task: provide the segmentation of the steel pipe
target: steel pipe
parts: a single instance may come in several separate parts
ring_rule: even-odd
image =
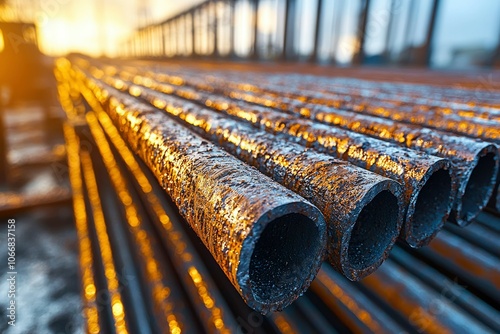
[[[351,332],[396,333],[404,332],[404,329],[395,321],[381,308],[374,303],[354,285],[350,283],[338,274],[329,266],[324,264],[318,274],[316,280],[311,284],[311,289],[328,308],[333,313],[346,325]]]
[[[467,328],[474,332],[489,332],[489,328],[436,292],[408,273],[405,269],[388,259],[375,274],[368,277],[361,283],[375,294],[386,304],[407,319],[416,330],[420,332],[435,332],[443,333],[460,331],[464,328]]]
[[[310,103],[327,106],[390,119],[451,132],[475,138],[479,138],[487,141],[496,142],[500,141],[500,130],[498,121],[478,118],[474,117],[470,118],[463,118],[453,114],[441,112],[434,112],[426,106],[399,105],[388,101],[379,101],[356,98],[350,94],[346,95],[341,95],[329,92],[325,92],[324,89],[316,88],[316,77],[302,78],[301,81],[305,86],[299,85],[294,88],[293,81],[287,76],[282,76],[277,80],[270,83],[260,79],[250,86],[252,90],[261,93],[268,92],[280,94],[282,96],[301,100]],[[307,82],[307,86],[303,83]]]
[[[500,277],[500,259],[492,254],[449,232],[443,230],[435,241],[428,246],[417,253],[411,253],[423,256],[427,259],[429,263],[434,263],[438,266],[462,278],[470,286],[480,291],[490,298],[496,303],[500,302],[500,280],[497,279]]]
[[[116,225],[114,229],[110,226],[111,231],[115,230],[112,239],[123,241],[127,239],[126,234],[130,235],[131,241],[137,257],[142,279],[142,285],[148,292],[156,324],[160,327],[161,332],[176,333],[184,331],[191,331],[196,329],[194,318],[186,304],[182,299],[181,288],[179,284],[172,276],[172,270],[167,263],[163,254],[145,217],[142,213],[138,201],[131,200],[135,197],[129,189],[126,178],[118,165],[105,136],[97,121],[95,113],[87,113],[89,127],[105,167],[110,185],[105,189],[114,189],[122,208],[112,208],[113,202],[106,206],[109,217]],[[112,219],[112,214],[122,211],[125,224],[116,224],[123,219],[119,216]],[[100,175],[99,179],[101,184],[106,185],[107,180]],[[141,332],[147,332],[146,326],[139,326]],[[119,251],[124,252],[127,247],[120,247]],[[126,265],[130,266],[133,261],[125,261]],[[133,303],[133,308],[138,307],[137,303]],[[108,196],[103,201],[108,200],[113,196]],[[124,225],[127,231],[121,231]],[[165,317],[169,319],[168,323],[164,321]],[[133,312],[137,317],[137,309]]]
[[[305,291],[319,269],[326,240],[326,225],[320,211],[304,199],[270,180],[217,147],[200,138],[156,110],[127,97],[118,99],[110,97],[108,113],[125,136],[132,149],[136,151],[154,173],[179,208],[181,214],[188,222],[212,254],[249,306],[263,313],[281,309],[292,302]]]
[[[442,297],[449,300],[469,313],[486,325],[493,329],[500,328],[500,320],[498,311],[476,296],[467,289],[467,287],[463,286],[457,282],[457,277],[448,278],[432,267],[401,249],[400,247],[395,247],[391,253],[390,259],[394,260],[398,264],[416,278],[420,280],[435,291],[439,292]],[[461,229],[453,225],[457,229],[464,231],[467,229]],[[476,224],[472,224],[471,226],[479,226]]]
[[[108,231],[105,220],[97,186],[97,182],[89,153],[85,151],[81,151],[81,160],[83,176],[91,208],[97,243],[102,260],[103,270],[105,274],[105,288],[109,291],[110,299],[109,305],[112,311],[113,326],[117,333],[127,334],[130,330],[130,321],[126,316],[126,312],[123,301],[123,294],[121,290],[118,278],[116,264],[114,258]]]
[[[215,286],[205,266],[177,220],[173,218],[173,213],[166,212],[159,198],[155,193],[159,187],[156,181],[151,179],[140,166],[135,155],[130,150],[109,117],[105,112],[98,112],[97,116],[100,124],[108,137],[130,172],[130,177],[135,180],[144,203],[148,204],[146,209],[152,217],[153,223],[156,223],[162,237],[161,241],[177,271],[200,320],[206,331],[223,333],[237,328],[236,322],[231,315],[230,309],[226,304],[221,294]]]
[[[101,332],[101,324],[102,320],[99,315],[99,307],[97,301],[97,287],[94,269],[94,258],[92,250],[87,213],[84,196],[83,184],[81,176],[80,158],[79,151],[80,143],[73,127],[68,123],[64,123],[63,127],[68,157],[68,166],[69,178],[73,196],[73,207],[75,219],[75,226],[78,239],[79,257],[79,264],[82,300],[82,314],[84,321],[84,330],[88,333],[96,334]]]
[[[187,87],[177,88],[171,85],[158,83],[151,79],[136,75],[134,81],[151,87],[160,92],[175,95],[191,101],[201,103],[215,110],[246,121],[256,127],[271,133],[285,135],[289,140],[348,161],[358,166],[402,183],[404,187],[404,201],[406,209],[404,226],[402,230],[402,236],[412,247],[419,247],[428,243],[440,229],[447,217],[452,204],[452,181],[449,169],[450,164],[448,160],[424,154],[373,138],[306,120],[267,108],[256,106],[250,104],[203,92],[195,91]],[[115,83],[115,87],[123,86],[125,82],[107,78],[108,82]],[[131,87],[133,91],[138,91],[137,87]],[[126,73],[121,73],[124,78]]]
[[[306,118],[337,126],[352,131],[388,141],[433,155],[448,158],[452,164],[452,170],[458,183],[454,206],[450,218],[462,226],[468,224],[480,211],[487,203],[492,194],[498,171],[498,148],[493,144],[451,134],[410,124],[399,123],[391,120],[344,111],[332,108],[280,97],[279,95],[266,93],[258,94],[241,90],[228,90],[221,86],[217,86],[217,91],[237,99],[247,101],[265,106],[268,101],[273,101],[273,105],[286,112],[290,112]]]
[[[140,93],[141,97],[179,120],[192,130],[209,140],[221,146],[227,151],[313,203],[322,211],[325,216],[328,226],[329,241],[328,252],[329,259],[336,269],[352,280],[357,280],[373,272],[387,256],[399,233],[402,221],[402,189],[396,182],[326,155],[309,150],[300,145],[286,141],[285,139],[256,129],[251,126],[185,101],[177,97],[162,94],[143,87]],[[118,92],[111,88],[106,88],[112,96],[120,96]]]

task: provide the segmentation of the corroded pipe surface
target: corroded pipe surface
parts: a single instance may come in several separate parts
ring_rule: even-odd
[[[402,221],[401,196],[401,187],[396,182],[347,163],[287,141],[263,131],[258,130],[247,124],[232,119],[176,97],[158,93],[149,89],[142,89],[140,96],[183,122],[191,129],[207,139],[220,145],[229,152],[315,204],[323,213],[329,226],[329,259],[336,269],[352,280],[357,280],[374,271],[387,256],[400,231]],[[112,96],[121,96],[113,89],[107,88]]]
[[[175,68],[168,68],[155,66],[153,71],[144,69],[139,72],[135,67],[123,66],[133,74],[146,73],[148,77],[155,78],[176,85],[188,84],[199,89],[222,94],[230,92],[233,98],[245,98],[252,102],[280,109],[288,108],[297,111],[297,107],[288,106],[282,102],[287,101],[293,105],[312,105],[316,108],[332,107],[337,112],[349,112],[338,110],[345,104],[352,107],[349,111],[384,117],[398,123],[402,121],[407,122],[404,126],[417,127],[430,125],[419,121],[419,117],[413,117],[413,112],[408,113],[410,118],[399,115],[398,110],[410,109],[422,113],[431,110],[430,121],[441,122],[443,118],[449,121],[447,125],[440,130],[453,131],[474,138],[479,138],[500,144],[500,133],[498,93],[493,91],[474,91],[474,99],[471,100],[471,90],[386,82],[377,82],[348,78],[332,78],[298,75],[266,75],[224,72],[206,72],[204,76],[200,71],[190,71],[185,69],[181,72]],[[461,191],[467,189],[468,172],[465,172],[466,178],[461,178],[454,210],[451,214],[451,219],[463,225],[475,215],[474,211],[483,206],[485,194],[477,191],[481,186],[468,188],[476,193],[465,197],[467,201],[474,201],[465,206],[473,211],[462,214]],[[500,212],[500,192],[494,191],[488,206]],[[387,110],[383,107],[370,107],[373,103],[391,104],[394,108]],[[306,116],[310,111],[299,106],[299,112]],[[446,137],[442,142],[454,146],[455,140],[449,141]],[[490,158],[484,156],[486,150],[478,153],[484,161]],[[107,69],[117,73],[117,67],[108,65]],[[414,149],[427,149],[426,145],[417,145]],[[357,104],[352,104],[359,98],[365,99]],[[437,146],[433,144],[427,148],[431,151]],[[237,93],[233,90],[243,90],[245,94]],[[489,189],[483,185],[483,188],[487,194]],[[333,86],[335,87],[333,93],[328,90]],[[258,92],[258,97],[250,95]],[[325,94],[330,94],[330,98],[325,98]],[[455,137],[451,132],[448,136]]]
[[[465,118],[451,112],[450,108],[445,108],[444,112],[438,112],[434,109],[425,105],[402,105],[393,101],[360,98],[350,94],[340,95],[336,93],[327,91],[315,82],[319,80],[316,76],[308,79],[301,77],[299,85],[294,85],[294,81],[288,76],[275,76],[271,78],[259,76],[258,81],[254,78],[250,84],[242,84],[245,89],[261,93],[269,92],[278,94],[282,96],[301,100],[305,102],[337,108],[391,119],[452,132],[497,143],[500,139],[500,129],[498,121],[476,117]],[[250,75],[246,78],[252,79]]]
[[[138,163],[137,158],[130,150],[105,112],[101,112],[97,114],[99,122],[129,170],[132,178],[139,184],[143,200],[149,204],[149,209],[154,221],[160,230],[161,240],[178,275],[182,278],[182,282],[206,332],[215,332],[226,333],[237,328],[236,322],[232,315],[230,310],[208,273],[207,269],[177,221],[168,214],[163,207],[159,198],[155,193],[156,188],[159,188],[156,180],[150,180]]]
[[[107,111],[130,145],[148,165],[179,208],[181,214],[188,222],[212,254],[249,306],[264,313],[281,309],[291,303],[306,290],[319,268],[326,239],[326,225],[319,210],[301,197],[274,182],[217,147],[195,135],[160,112],[133,99],[121,96],[119,100],[111,96]]]
[[[448,158],[452,163],[452,170],[458,183],[455,201],[452,213],[450,218],[462,226],[468,224],[480,211],[487,203],[492,194],[498,170],[498,150],[496,146],[490,143],[477,140],[415,125],[396,122],[392,120],[340,110],[333,108],[281,97],[277,94],[248,92],[242,89],[232,90],[225,88],[231,84],[216,85],[218,92],[236,99],[250,102],[264,106],[272,101],[274,107],[306,118],[315,120],[388,141],[433,155]],[[201,83],[193,84],[199,87]]]
[[[419,247],[428,243],[442,226],[447,217],[452,204],[452,181],[450,175],[448,160],[424,154],[360,134],[317,123],[270,109],[208,93],[196,91],[187,87],[177,88],[171,85],[156,83],[151,79],[135,76],[135,82],[150,86],[159,92],[175,95],[196,102],[201,103],[215,110],[246,121],[258,128],[274,134],[283,134],[290,140],[350,162],[358,166],[402,183],[405,189],[404,196],[406,211],[402,236],[412,247]],[[124,87],[123,81],[107,77],[108,83],[114,84],[116,88]],[[140,94],[140,87],[134,86],[130,88],[131,95]]]

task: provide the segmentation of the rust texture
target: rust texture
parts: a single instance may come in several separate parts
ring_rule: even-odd
[[[317,99],[318,91],[325,90],[324,86],[312,81],[303,85],[303,80],[296,82],[299,92],[291,93],[282,76],[276,76],[281,81],[269,91],[262,89],[262,85],[269,77],[259,76],[258,80],[249,76],[248,81],[242,81],[242,77],[225,75],[219,72],[217,76],[204,76],[175,72],[177,75],[169,75],[160,70],[160,74],[147,71],[147,76],[160,79],[174,85],[188,85],[200,90],[213,92],[239,100],[270,107],[311,119],[388,141],[433,155],[448,158],[452,163],[453,172],[457,183],[454,206],[449,219],[462,226],[467,225],[487,203],[493,192],[498,165],[498,148],[492,143],[424,127],[420,124],[402,123],[400,116],[393,119],[372,116],[347,110],[338,109],[339,105]],[[485,116],[495,114],[499,111],[492,107],[472,107],[463,103],[437,101],[421,98],[412,100],[413,110],[420,107],[417,103],[435,103],[430,108],[438,114],[429,115],[434,119],[441,117],[458,119],[462,122],[475,122],[484,123]],[[351,104],[357,94],[370,99],[370,103],[366,102],[362,105],[369,105],[374,103],[393,103],[377,99],[398,99],[395,108],[408,107],[409,103],[402,99],[401,95],[375,92],[358,92],[352,87],[347,88],[340,86],[335,88],[346,95],[336,97]],[[460,107],[467,110],[459,110],[456,115],[451,113],[451,107],[456,108]],[[486,121],[496,129],[500,128],[500,123],[495,127],[493,123]],[[489,140],[498,142],[493,135]],[[258,86],[251,83],[258,81]],[[137,73],[133,78],[137,80]],[[331,83],[332,80],[324,80]]]
[[[134,155],[130,150],[106,113],[102,111],[97,114],[99,122],[129,170],[131,175],[140,186],[145,201],[150,205],[152,213],[160,227],[163,243],[176,269],[177,274],[182,278],[182,282],[196,310],[196,314],[202,320],[202,324],[207,332],[215,332],[226,333],[237,327],[236,322],[233,318],[230,310],[208,273],[199,256],[183,231],[170,217],[161,204],[159,198],[154,193],[153,189],[154,185],[148,178],[140,167]]]
[[[435,107],[423,104],[398,103],[397,101],[373,99],[373,97],[359,97],[351,93],[352,89],[346,90],[342,95],[324,88],[329,80],[324,81],[315,77],[303,77],[296,79],[292,76],[284,75],[268,76],[261,76],[254,78],[247,76],[251,83],[240,83],[240,87],[253,91],[261,93],[269,92],[293,99],[299,99],[304,102],[327,106],[391,119],[396,121],[410,123],[456,133],[467,136],[493,142],[500,142],[500,124],[497,119],[489,119],[473,116],[467,117],[449,107]],[[227,83],[223,78],[216,79],[211,75],[212,84],[217,81]]]
[[[181,214],[199,236],[249,306],[264,313],[281,309],[289,304],[305,291],[319,268],[326,239],[326,228],[324,220],[319,210],[301,197],[274,182],[217,147],[192,133],[157,110],[122,94],[117,97],[108,96],[107,111],[130,145],[156,175],[159,181],[176,204]],[[102,95],[98,86],[87,82],[97,95]]]
[[[295,99],[284,98],[277,94],[271,93],[255,93],[243,84],[233,84],[226,82],[215,85],[212,79],[211,84],[217,92],[232,98],[265,106],[272,100],[272,107],[306,118],[315,120],[388,141],[433,155],[448,158],[452,163],[452,170],[458,185],[453,210],[450,218],[462,226],[468,224],[481,210],[487,203],[492,194],[498,170],[498,149],[494,144],[441,131],[421,127],[417,125],[401,123],[391,120],[337,109],[330,107],[305,102]],[[208,83],[201,83],[192,78],[184,81],[196,87],[207,87]],[[227,86],[241,87],[228,91]]]
[[[140,96],[159,108],[182,121],[191,129],[225,149],[229,152],[315,204],[323,213],[329,226],[329,258],[334,267],[352,280],[357,280],[374,271],[387,256],[400,231],[402,218],[400,185],[393,181],[329,156],[287,141],[281,136],[277,137],[248,125],[178,98],[142,88]],[[385,205],[382,210],[379,205]]]
[[[172,85],[159,83],[147,77],[122,72],[119,77],[133,79],[135,83],[153,88],[159,92],[178,96],[188,100],[202,104],[215,110],[251,123],[253,126],[274,134],[281,134],[286,136],[288,140],[350,162],[355,165],[400,182],[404,187],[405,221],[401,237],[414,247],[419,247],[428,243],[443,225],[451,208],[453,198],[452,182],[449,169],[450,164],[447,159],[432,156],[364,135],[314,122],[268,108],[253,105],[243,101],[235,101],[225,97],[202,91],[197,91],[188,87],[176,87]],[[124,89],[125,81],[104,76],[104,80],[118,88]],[[132,95],[140,93],[140,88],[133,86],[129,89]],[[419,196],[423,188],[423,196]]]

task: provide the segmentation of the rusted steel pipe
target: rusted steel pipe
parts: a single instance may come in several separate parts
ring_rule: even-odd
[[[352,132],[316,123],[267,108],[265,108],[203,92],[198,92],[186,87],[178,88],[165,84],[158,84],[150,78],[147,85],[162,93],[177,95],[183,98],[206,105],[213,109],[249,122],[253,126],[274,134],[282,134],[293,141],[350,162],[358,166],[400,182],[405,187],[404,200],[406,208],[405,221],[401,236],[413,247],[419,247],[428,243],[439,230],[446,219],[452,203],[452,181],[450,176],[448,160],[424,154]],[[115,83],[115,87],[123,86],[124,82],[116,82],[111,77],[106,80]],[[140,83],[142,78],[135,75],[135,82]],[[139,88],[132,87],[132,93]]]
[[[500,328],[500,321],[499,312],[468,290],[466,286],[463,286],[457,282],[457,277],[454,275],[454,279],[448,278],[432,267],[406,252],[399,247],[394,247],[391,253],[390,259],[394,261],[416,278],[420,280],[435,291],[439,292],[442,297],[451,301],[475,317],[484,324],[493,329]],[[465,231],[473,226],[478,226],[476,223],[466,229],[462,229],[450,224],[457,230]]]
[[[416,85],[386,82],[378,82],[348,78],[302,77],[287,76],[287,82],[291,83],[295,88],[328,93],[354,96],[360,99],[367,99],[378,101],[388,101],[398,106],[405,106],[415,108],[426,106],[432,113],[445,116],[453,114],[466,119],[473,119],[478,118],[499,121],[500,111],[498,104],[498,93],[484,94],[486,92],[478,90],[445,88],[432,85]],[[268,79],[276,78],[280,82],[279,76],[273,76]],[[434,83],[439,82],[439,78],[435,78]]]
[[[267,80],[272,82],[271,78],[280,76],[267,76],[252,74],[245,75],[240,73],[236,76],[230,75],[226,72],[216,72],[217,76],[209,76],[205,77],[208,82],[201,81],[199,72],[194,73],[184,70],[181,76],[177,75],[168,75],[164,71],[156,69],[155,72],[147,71],[147,76],[155,77],[175,85],[179,85],[188,84],[203,90],[216,91],[216,87],[223,87],[217,90],[219,94],[230,93],[232,98],[245,97],[253,103],[258,103],[280,109],[286,109],[288,106],[275,102],[278,96],[281,102],[287,101],[299,104],[318,105],[314,109],[325,107],[334,107],[336,112],[347,112],[335,108],[340,106],[340,102],[334,102],[331,106],[332,101],[325,99],[323,95],[317,92],[324,91],[324,86],[318,85],[318,81],[322,82],[320,77],[311,77],[316,81],[310,82],[306,85],[301,85],[305,78],[312,78],[309,76],[302,76],[286,75],[287,81],[285,85],[282,81],[277,85],[268,84],[273,88],[267,89],[263,89]],[[466,182],[467,178],[461,179],[460,186],[457,193],[457,201],[454,209],[451,215],[451,219],[463,225],[468,222],[461,217],[461,208],[462,204],[460,201],[462,191],[467,190]],[[495,143],[500,144],[500,140],[495,133],[499,126],[490,122],[486,122],[488,127],[493,126],[493,130],[486,134],[480,129],[474,130],[469,136],[473,138],[478,137],[473,134],[476,130],[483,133],[486,139]],[[496,187],[489,203],[488,206],[500,212],[500,192],[499,185],[500,181],[497,181]],[[477,205],[484,206],[484,199],[485,195],[476,193],[471,196],[466,196],[466,199],[472,199],[476,202],[466,206],[477,212]],[[297,77],[300,92],[291,93],[289,87],[291,83],[287,80]],[[480,108],[485,114],[489,115],[488,111],[493,113],[496,109],[488,105]],[[352,103],[352,98],[350,94],[347,96],[334,96],[338,99]],[[458,120],[456,124],[462,130],[468,128],[466,122]],[[247,91],[247,94],[238,94],[227,89],[229,87],[242,90]],[[462,112],[458,111],[459,118],[465,115],[473,118],[468,122],[473,121],[476,115],[470,116],[470,113],[465,111]],[[458,107],[454,104],[445,108],[443,114],[448,115],[451,106]],[[309,112],[307,108],[298,107],[299,111],[305,114]],[[423,126],[421,124],[406,124],[403,126],[418,127]],[[475,216],[474,212],[466,213],[465,217],[471,217]],[[136,68],[126,67],[134,73],[138,74]],[[249,92],[258,92],[258,97],[251,96]],[[397,124],[401,117],[396,116],[393,121]],[[181,74],[177,71],[169,69],[169,73]],[[427,146],[411,147],[422,150]],[[274,98],[265,98],[264,95],[270,95]],[[323,80],[326,84],[333,79]],[[477,189],[480,187],[472,187],[468,190]],[[353,123],[355,129],[357,126],[357,122]],[[449,139],[446,139],[442,141],[446,143]],[[383,116],[375,113],[374,116]],[[497,178],[500,180],[500,171]],[[242,82],[242,76],[246,81]],[[448,136],[454,136],[451,132]],[[313,86],[316,90],[311,90]],[[478,122],[483,122],[480,118]],[[349,89],[344,92],[350,92]],[[370,117],[368,114],[364,116]],[[458,117],[453,115],[450,117]],[[453,140],[451,142],[454,147]],[[429,151],[433,151],[430,147]],[[391,120],[387,119],[388,123]],[[384,136],[386,134],[384,129]],[[407,142],[400,142],[402,144]],[[471,145],[476,147],[478,145]],[[288,107],[293,110],[294,108]],[[413,92],[411,91],[405,94]]]
[[[143,285],[150,296],[154,317],[162,332],[175,333],[182,331],[192,331],[196,329],[194,318],[187,306],[182,300],[181,288],[172,276],[172,270],[165,261],[165,257],[159,246],[137,201],[133,200],[135,196],[129,189],[129,185],[123,173],[118,166],[110,147],[104,134],[98,123],[94,113],[88,113],[87,118],[91,133],[96,143],[97,149],[100,153],[111,184],[109,186],[116,193],[124,212],[124,221],[134,248],[143,280]],[[114,239],[125,240],[126,233],[117,233],[118,229],[114,231]],[[100,181],[106,184],[107,182],[100,177]],[[163,321],[165,318],[171,319],[167,322]],[[141,325],[141,331],[147,331]],[[121,220],[117,218],[115,222]]]
[[[498,171],[498,148],[493,144],[451,134],[410,124],[399,123],[391,120],[344,111],[332,108],[280,97],[279,95],[266,93],[258,94],[241,90],[229,90],[217,85],[217,91],[233,98],[254,103],[265,106],[268,101],[272,101],[273,105],[281,110],[299,115],[306,118],[341,127],[352,131],[388,141],[433,155],[448,158],[452,163],[452,170],[458,183],[455,202],[450,218],[462,226],[468,224],[480,211],[487,203],[492,193]]]
[[[399,233],[401,227],[403,211],[401,207],[401,186],[396,182],[329,156],[307,149],[300,145],[288,141],[222,115],[176,97],[162,94],[143,87],[139,96],[180,120],[192,130],[209,140],[220,145],[227,151],[313,203],[322,211],[328,224],[329,243],[328,252],[329,259],[336,269],[352,280],[357,280],[374,271],[387,256]],[[113,89],[108,88],[113,96],[120,95]]]
[[[87,209],[85,203],[83,185],[81,173],[79,150],[80,143],[73,127],[68,123],[64,123],[63,127],[68,157],[68,166],[69,178],[73,195],[73,207],[75,219],[75,226],[78,239],[79,257],[79,263],[82,303],[82,314],[84,321],[84,330],[88,333],[96,334],[101,332],[101,325],[102,319],[99,315],[97,299],[97,287],[94,269],[94,260],[91,243],[87,213]]]
[[[368,297],[353,284],[346,280],[333,270],[330,266],[323,264],[322,268],[311,285],[311,289],[321,300],[348,328],[351,332],[394,333],[400,333],[406,331],[401,326],[379,307],[374,304]]]
[[[217,72],[217,78],[232,80],[244,79],[254,83],[263,82],[274,84],[281,84],[285,80],[290,87],[308,92],[330,93],[342,97],[348,95],[357,99],[369,99],[373,101],[388,101],[397,105],[418,108],[419,105],[428,107],[431,111],[439,115],[448,115],[452,113],[463,118],[478,118],[494,120],[500,115],[500,110],[498,106],[498,93],[485,94],[486,91],[466,89],[459,89],[435,86],[439,82],[439,78],[435,77],[429,82],[434,85],[410,84],[379,81],[379,78],[369,79],[360,79],[336,77],[332,78],[304,75],[289,74],[285,75],[260,75],[253,73],[245,75],[233,75],[227,72]]]
[[[225,333],[238,327],[231,314],[230,308],[226,304],[221,294],[215,286],[205,266],[188,238],[179,223],[179,219],[175,219],[173,212],[167,213],[155,192],[160,190],[156,180],[152,180],[142,169],[138,162],[136,157],[130,150],[105,112],[98,112],[97,116],[103,129],[130,172],[130,177],[135,180],[138,186],[140,195],[148,205],[146,209],[152,217],[152,221],[156,224],[162,237],[162,242],[178,274],[182,278],[182,282],[201,322],[207,332],[218,332]]]
[[[500,131],[499,122],[477,118],[473,118],[465,119],[456,115],[433,112],[425,106],[399,106],[389,101],[378,101],[359,99],[349,95],[345,96],[327,92],[323,92],[311,91],[311,86],[305,87],[290,87],[290,82],[284,77],[279,82],[268,83],[260,81],[247,87],[252,90],[259,93],[266,92],[276,93],[283,96],[301,100],[305,102],[337,108],[390,119],[401,122],[419,125],[456,133],[475,138],[479,138],[487,141],[496,142],[500,141]],[[310,84],[314,86],[314,82]]]
[[[376,294],[384,304],[386,304],[407,319],[416,330],[420,332],[451,333],[458,332],[466,328],[474,332],[489,332],[489,328],[458,307],[438,293],[432,290],[418,279],[409,274],[406,270],[395,263],[389,258],[379,269],[377,272],[363,280],[362,284]]]
[[[121,95],[120,99],[110,98],[108,112],[134,151],[139,154],[161,183],[179,208],[181,214],[188,222],[212,254],[249,306],[263,313],[281,309],[289,304],[305,291],[319,269],[326,240],[326,225],[320,211],[304,199],[260,174],[222,150],[195,135],[160,112],[133,99]]]

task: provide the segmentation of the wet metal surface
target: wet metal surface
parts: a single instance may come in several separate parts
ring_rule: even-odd
[[[428,155],[363,135],[302,119],[291,115],[266,108],[208,93],[196,91],[188,87],[177,88],[167,84],[155,84],[153,80],[136,75],[133,80],[146,86],[153,86],[158,92],[175,95],[191,101],[197,102],[227,115],[249,122],[254,126],[273,134],[281,134],[285,136],[291,141],[316,150],[350,162],[358,166],[386,177],[391,178],[403,184],[405,190],[403,195],[406,207],[405,222],[402,232],[402,237],[411,245],[415,247],[424,245],[432,239],[445,221],[452,204],[452,184],[447,172],[441,172],[443,181],[439,181],[440,193],[436,192],[432,201],[424,199],[419,202],[428,202],[427,207],[424,213],[418,200],[420,191],[433,174],[442,170],[448,170],[449,166],[448,160]],[[111,78],[105,78],[108,82],[113,83],[115,87],[124,87],[124,82],[115,80]],[[136,85],[128,89],[132,95],[140,95],[141,91]],[[131,76],[123,72],[122,76]]]
[[[140,95],[152,104],[183,121],[189,128],[224,148],[229,152],[315,204],[324,214],[329,225],[329,257],[334,266],[352,280],[356,280],[374,271],[386,257],[399,232],[403,215],[399,209],[401,189],[396,183],[365,170],[290,142],[222,115],[172,96],[166,96],[144,88]],[[386,206],[384,210],[367,208],[372,201],[383,201]],[[368,215],[373,222],[368,223],[363,219]],[[397,196],[393,198],[389,192]],[[356,233],[366,234],[360,236]]]
[[[72,94],[65,104],[68,115],[78,127],[78,134],[85,150],[97,150],[92,156],[92,164],[104,167],[95,169],[104,217],[112,217],[115,211],[126,213],[121,219],[105,222],[113,251],[120,259],[127,250],[139,255],[133,262],[141,269],[139,293],[153,306],[144,320],[174,334],[188,330],[174,311],[186,304],[186,315],[194,316],[194,327],[210,332],[290,333],[367,331],[374,332],[459,332],[466,328],[485,333],[500,331],[499,257],[495,241],[499,238],[498,217],[482,212],[470,226],[460,227],[449,223],[427,246],[415,250],[401,242],[393,248],[388,260],[376,271],[359,282],[349,282],[337,266],[324,263],[307,293],[281,312],[264,316],[249,309],[227,279],[227,270],[212,249],[208,253],[205,231],[216,224],[211,218],[218,217],[213,211],[194,210],[198,224],[191,230],[179,215],[187,216],[182,197],[171,188],[177,186],[191,192],[195,189],[187,180],[203,168],[182,157],[181,153],[195,153],[196,158],[204,159],[203,152],[189,146],[184,152],[179,142],[187,138],[200,147],[221,148],[314,203],[326,216],[330,233],[352,225],[351,217],[358,210],[353,198],[362,203],[368,188],[376,189],[379,183],[395,182],[311,148],[315,135],[297,136],[292,131],[301,131],[302,121],[335,130],[333,124],[328,125],[311,122],[306,112],[268,113],[267,104],[255,107],[256,101],[237,101],[221,92],[214,94],[209,86],[195,89],[186,86],[179,73],[196,79],[196,72],[176,68],[167,82],[163,69],[149,73],[139,66],[105,66],[97,62],[75,60],[74,72],[69,62],[62,61],[59,76],[69,82],[60,86]],[[495,115],[494,94],[484,93],[474,106],[460,100],[459,91],[445,88],[432,92],[409,85],[384,83],[370,87],[365,81],[332,80],[331,85],[338,95],[369,98],[409,103],[426,103],[441,108],[462,108],[464,119],[478,118],[490,120]],[[370,136],[377,137],[393,125],[401,131],[387,136],[396,143],[399,135],[416,145],[421,138],[423,148],[435,156],[422,155],[415,151],[413,156],[440,159],[434,155],[450,154],[452,171],[457,167],[447,143],[455,143],[448,137],[461,138],[448,133],[443,140],[429,132],[418,132],[408,138],[405,132],[419,127],[370,116],[357,118],[361,114],[341,113],[344,131],[369,118],[378,126]],[[277,231],[271,222],[268,234],[263,233],[255,244],[280,244],[279,249],[290,255],[285,261],[292,261],[294,256],[281,241],[286,234],[286,241],[298,245],[292,235],[298,232],[281,220],[286,228]],[[430,194],[424,207],[428,208],[439,188],[441,177],[431,177],[419,192]],[[249,267],[260,276],[249,283],[262,283],[276,267],[265,262],[260,266],[252,265],[253,253]],[[485,146],[468,140],[457,141],[457,147],[469,152],[461,158],[468,161]],[[123,307],[133,320],[140,313],[136,305],[130,305],[129,287],[124,285]],[[129,232],[130,244],[124,244],[116,228],[116,222]],[[105,260],[101,251],[92,257],[97,265],[85,265],[95,270]],[[110,311],[101,328],[116,330]],[[218,168],[212,168],[209,174],[200,172],[200,179],[217,177]],[[245,87],[232,87],[231,91],[258,96]],[[273,258],[265,247],[257,252],[257,258]],[[151,296],[151,288],[162,281],[171,290],[157,289]],[[386,199],[374,206],[375,211],[388,208]],[[228,75],[221,74],[219,78],[236,81],[240,74]],[[162,162],[170,154],[186,166],[176,165],[177,161]],[[154,178],[158,178],[173,202],[168,199]],[[167,168],[175,168],[189,176],[169,173]],[[181,283],[177,285],[161,279],[166,275]],[[276,285],[267,291],[267,298],[280,289]],[[116,205],[109,205],[108,194],[117,198]],[[82,195],[86,205],[90,201],[91,191]],[[293,129],[287,129],[287,122],[301,124]],[[244,197],[249,195],[248,188],[238,188]],[[297,234],[303,239],[310,238],[304,230]],[[285,124],[271,122],[279,115]],[[97,234],[91,233],[91,243],[97,243]],[[361,232],[374,236],[375,229],[369,229]],[[249,167],[233,159],[233,165]],[[300,269],[288,278],[296,280]],[[178,186],[173,177],[183,180],[183,184]],[[276,84],[270,75],[262,78]],[[229,156],[223,150],[216,158]],[[86,134],[86,123],[94,130]],[[367,219],[374,228],[372,214]],[[259,112],[268,118],[261,122]],[[336,215],[346,221],[335,222]],[[335,203],[338,207],[330,208],[327,203]],[[233,217],[246,216],[239,211]],[[84,119],[80,115],[91,109]],[[94,273],[99,279],[103,271]],[[164,319],[158,312],[166,311]],[[103,280],[95,282],[102,287]]]
[[[157,175],[159,180],[178,206],[181,213],[191,225],[217,260],[233,283],[239,290],[249,305],[263,312],[282,308],[293,301],[305,290],[319,267],[326,231],[322,216],[318,210],[293,193],[286,190],[218,148],[196,136],[157,111],[125,96],[119,96],[120,99],[110,98],[108,109],[111,117],[124,131],[125,135],[132,147],[137,149],[143,159]],[[293,228],[303,229],[308,236],[302,245],[311,249],[301,250],[302,256],[291,250],[292,254],[299,255],[291,262],[286,264],[277,259],[276,265],[284,265],[283,272],[277,269],[276,277],[264,278],[276,282],[278,290],[283,289],[284,295],[269,295],[265,290],[268,283],[264,281],[255,281],[252,289],[249,285],[253,275],[250,258],[253,249],[257,246],[262,229],[269,223],[289,214],[297,215],[297,220]],[[304,273],[303,279],[294,280],[293,284],[278,276],[287,274],[291,266],[299,266]],[[204,217],[218,217],[216,225],[209,220]]]

